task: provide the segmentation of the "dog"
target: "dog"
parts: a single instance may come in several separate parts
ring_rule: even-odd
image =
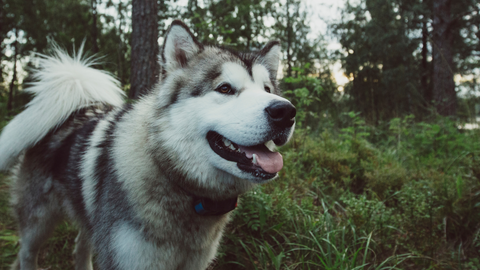
[[[283,165],[282,155],[273,149],[288,142],[294,132],[296,108],[282,96],[276,81],[281,47],[278,41],[270,41],[260,51],[240,53],[226,48],[201,44],[182,21],[175,20],[168,29],[160,57],[161,67],[160,81],[153,89],[134,104],[125,104],[118,81],[107,73],[94,69],[95,60],[82,58],[82,48],[72,57],[57,47],[53,55],[39,57],[39,68],[33,77],[37,80],[26,91],[36,94],[25,110],[15,117],[4,129],[0,137],[0,170],[13,167],[11,192],[13,211],[19,226],[21,248],[11,269],[31,270],[37,268],[37,253],[59,221],[68,218],[78,224],[80,231],[76,239],[75,256],[75,270],[91,270],[93,252],[99,269],[205,269],[214,258],[230,213],[236,207],[238,196],[258,185],[276,178]]]

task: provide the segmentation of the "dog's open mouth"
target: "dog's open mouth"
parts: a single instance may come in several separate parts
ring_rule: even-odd
[[[237,167],[243,171],[247,172],[256,177],[267,180],[275,177],[277,172],[281,170],[283,166],[283,159],[280,153],[271,151],[263,144],[251,146],[245,146],[237,144],[231,141],[214,131],[209,131],[206,137],[213,151],[225,160],[237,162]]]

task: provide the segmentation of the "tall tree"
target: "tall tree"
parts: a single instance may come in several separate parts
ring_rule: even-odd
[[[158,43],[158,9],[158,5],[157,1],[145,0],[132,0],[132,27],[131,48],[132,52],[131,59],[131,75],[130,80],[131,86],[129,94],[130,98],[135,99],[147,93],[154,85],[157,81],[159,72],[158,57],[159,48]]]
[[[476,0],[362,0],[354,4],[348,2],[344,11],[344,20],[340,23],[333,25],[334,32],[339,38],[345,52],[341,57],[343,68],[353,80],[346,88],[346,92],[352,101],[352,109],[363,113],[366,118],[375,122],[412,113],[421,117],[425,112],[426,107],[434,103],[439,114],[446,115],[456,115],[457,102],[454,75],[472,74],[474,70],[480,67],[479,57],[475,57],[475,51],[480,48],[480,42],[476,36],[480,19],[480,3]]]
[[[321,39],[311,40],[307,38],[307,37],[311,30],[308,23],[306,11],[307,7],[303,5],[303,2],[298,0],[287,0],[284,5],[280,2],[273,3],[275,23],[273,27],[275,32],[273,36],[282,42],[282,47],[284,51],[284,63],[286,66],[286,73],[287,77],[299,75],[296,71],[300,68],[304,68],[307,63],[312,63],[313,61],[322,57],[323,52],[319,46]],[[318,73],[314,70],[317,66],[312,64],[305,72],[308,74]]]
[[[428,84],[428,78],[430,73],[428,67],[428,35],[429,37],[427,22],[425,19],[422,22],[422,40],[421,63],[421,82],[422,88],[424,93],[425,105],[430,105],[430,102],[433,98],[431,89]]]
[[[432,65],[431,60],[432,56],[430,48],[431,42],[431,26],[432,12],[431,8],[433,4],[432,0],[420,0],[412,7],[414,14],[412,23],[409,27],[413,30],[417,29],[421,29],[421,41],[422,41],[420,58],[421,64],[420,72],[421,76],[421,87],[423,94],[423,101],[424,111],[426,112],[428,108],[432,105],[433,98],[432,87],[432,69]]]
[[[15,40],[13,46],[14,51],[14,55],[13,62],[14,62],[13,69],[13,73],[9,88],[9,92],[7,106],[7,111],[11,111],[12,109],[13,98],[14,86],[17,79],[17,58],[19,54],[18,37],[18,29],[14,29],[14,33]]]
[[[183,17],[188,18],[187,22],[192,26],[192,30],[197,33],[200,41],[208,43],[219,43],[233,47],[239,50],[245,50],[258,49],[262,46],[264,41],[260,38],[265,38],[266,34],[265,20],[272,12],[272,0],[240,0],[218,1],[204,1],[205,7],[200,7],[197,0],[189,0],[186,11]]]
[[[454,78],[454,72],[452,44],[453,39],[451,11],[451,0],[433,0],[433,12],[434,16],[433,25],[433,67],[434,71],[433,88],[433,98],[437,112],[443,115],[456,115],[457,105]]]
[[[4,67],[4,63],[11,60],[6,53],[7,48],[11,49],[12,44],[9,44],[5,41],[9,38],[9,34],[13,32],[13,30],[18,23],[18,16],[12,15],[18,12],[15,11],[19,9],[18,4],[11,0],[0,0],[0,54],[0,71],[1,69],[0,78],[0,97],[3,93],[3,88],[4,77],[7,77],[8,72]]]
[[[118,39],[118,53],[117,60],[118,70],[117,75],[121,83],[121,85],[124,85],[126,76],[125,75],[125,54],[126,46],[124,42],[125,39],[124,34],[126,26],[125,25],[125,17],[126,17],[124,12],[125,10],[124,3],[120,2],[119,1],[117,11],[118,9],[118,29],[117,33]]]
[[[5,53],[6,51],[15,52],[13,33],[17,28],[20,38],[17,42],[19,47],[17,57],[18,71],[22,70],[20,64],[25,62],[26,56],[31,56],[32,52],[44,53],[48,54],[52,41],[56,43],[61,47],[71,51],[72,47],[78,48],[86,37],[85,52],[88,55],[96,52],[94,41],[97,40],[98,55],[102,57],[102,68],[118,75],[123,83],[127,83],[129,76],[130,51],[128,42],[130,37],[130,19],[131,1],[122,1],[118,6],[118,19],[110,13],[112,1],[89,0],[66,0],[62,1],[46,0],[0,0],[2,4],[0,8],[0,36],[1,40],[0,51],[0,58],[2,63],[9,62],[14,64],[13,57]],[[97,2],[96,12],[97,22],[93,23],[92,8],[92,1]],[[2,80],[6,77],[11,77],[12,72],[7,68],[2,68]],[[25,98],[22,102],[15,102],[15,106],[29,101]],[[15,99],[23,98],[27,95],[16,95]],[[108,14],[102,14],[102,10],[110,9]],[[34,63],[27,63],[28,66],[35,67]],[[98,31],[93,31],[95,24]],[[30,80],[28,76],[22,80]],[[97,5],[103,4],[102,9]],[[93,32],[97,32],[95,39]],[[23,69],[28,73],[29,69]]]
[[[97,0],[91,0],[92,20],[92,28],[91,35],[93,47],[92,46],[93,53],[98,53],[99,49],[97,40],[98,36],[97,19]]]
[[[353,78],[352,82],[346,85],[345,93],[350,97],[352,109],[361,112],[368,121],[375,123],[408,113],[413,113],[420,104],[422,96],[419,83],[419,64],[415,61],[414,53],[418,47],[419,40],[409,38],[412,32],[409,28],[408,22],[412,21],[412,14],[409,7],[399,0],[362,0],[359,5],[352,5],[348,3],[343,15],[344,22],[332,26],[347,54],[341,56],[342,65],[349,77]]]
[[[131,16],[129,16],[132,6],[131,1],[115,1],[109,0],[104,2],[107,9],[113,9],[116,16],[104,14],[100,14],[102,19],[108,27],[103,26],[103,30],[100,32],[99,43],[101,50],[100,54],[103,58],[104,68],[115,74],[121,83],[122,86],[126,86],[129,84],[130,74],[130,68],[131,64],[130,60],[131,52],[130,48],[131,34]]]
[[[291,14],[290,10],[292,5],[291,0],[287,0],[285,7],[286,19],[286,30],[285,28],[286,34],[286,45],[287,43],[286,49],[287,61],[286,59],[287,65],[287,76],[290,77],[292,76],[292,45],[293,31],[292,26],[293,16],[291,16]]]

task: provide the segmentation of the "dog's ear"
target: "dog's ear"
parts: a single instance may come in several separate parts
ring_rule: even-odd
[[[190,59],[200,51],[203,47],[201,43],[199,43],[190,30],[183,22],[179,20],[174,20],[171,25],[167,31],[162,51],[162,61],[163,67],[166,72],[170,72],[176,69],[180,68],[185,67]]]
[[[280,60],[281,49],[281,46],[279,41],[270,41],[263,47],[259,53],[260,55],[259,59],[260,59],[262,64],[267,67],[272,76],[276,78]]]

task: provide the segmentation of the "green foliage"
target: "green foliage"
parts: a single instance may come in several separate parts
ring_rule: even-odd
[[[8,266],[14,259],[18,250],[18,235],[15,229],[14,223],[10,215],[8,201],[6,176],[0,173],[0,270],[9,269]]]
[[[348,4],[343,12],[345,20],[341,23],[334,25],[334,31],[338,36],[346,54],[340,56],[343,68],[348,76],[354,80],[346,86],[345,91],[351,98],[351,108],[359,112],[371,122],[388,119],[410,111],[412,107],[420,106],[420,81],[418,68],[420,65],[414,60],[413,53],[418,45],[418,41],[408,38],[408,30],[407,19],[403,20],[397,18],[409,17],[408,11],[403,8],[409,6],[394,0],[386,1],[362,1],[357,5]],[[402,9],[397,7],[402,4]]]
[[[305,75],[305,68],[309,68],[311,64],[307,64],[304,68],[293,68],[293,70],[298,72],[299,76],[295,77],[288,77],[284,79],[284,83],[297,89],[292,90],[287,90],[283,92],[295,105],[297,109],[296,122],[297,126],[301,128],[302,126],[308,124],[304,122],[307,120],[307,114],[315,119],[318,118],[318,112],[309,108],[313,102],[321,102],[320,96],[323,94],[324,90],[320,84],[318,79]]]
[[[310,26],[308,25],[307,12],[302,9],[302,1],[298,0],[288,0],[284,1],[273,1],[273,11],[271,15],[275,18],[275,23],[272,28],[274,29],[273,37],[281,41],[284,52],[283,57],[285,68],[285,73],[287,77],[295,76],[299,76],[298,72],[292,68],[303,68],[309,63],[314,62],[318,65],[313,65],[307,68],[309,74],[317,74],[316,69],[326,68],[325,61],[326,57],[325,48],[325,43],[323,37],[317,37],[313,40],[306,38],[310,32]]]
[[[309,75],[308,70],[311,70],[311,64],[307,63],[302,67],[293,67],[292,70],[296,73],[296,77],[285,77],[281,83],[282,88],[286,89],[284,92],[286,98],[287,98],[297,107],[296,123],[296,127],[309,130],[319,130],[323,128],[331,126],[331,118],[336,119],[339,115],[338,104],[335,102],[337,94],[336,86],[330,75],[330,71],[326,70],[317,76]]]
[[[91,6],[91,1],[73,0],[59,1],[23,1],[3,0],[2,14],[6,15],[0,17],[0,24],[4,27],[0,28],[1,48],[0,57],[2,61],[13,61],[12,57],[8,57],[5,52],[13,49],[14,31],[18,31],[19,35],[18,58],[18,64],[26,63],[25,71],[29,72],[34,63],[26,60],[31,60],[32,52],[49,53],[50,46],[53,42],[71,51],[72,46],[76,51],[84,41],[86,54],[91,56],[94,43],[98,43],[101,52],[96,55],[102,58],[102,68],[107,70],[118,76],[123,85],[127,84],[129,76],[130,60],[129,50],[130,24],[127,14],[131,8],[131,1],[116,4],[111,1],[104,1],[101,9],[104,13],[97,12],[96,33],[98,39],[94,40],[93,28],[93,12]],[[7,75],[10,68],[2,69],[2,78]],[[24,82],[30,80],[27,74]],[[103,1],[97,0],[99,6]],[[109,15],[116,12],[117,16]]]
[[[242,196],[239,207],[233,214],[232,221],[227,228],[214,269],[477,269],[480,252],[480,214],[480,136],[479,131],[459,131],[449,118],[439,118],[429,123],[415,123],[412,116],[393,119],[381,128],[369,126],[357,112],[341,114],[343,129],[330,128],[320,133],[307,132],[306,126],[297,130],[291,143],[281,149],[285,162],[279,178]],[[76,233],[74,226],[64,223],[57,230],[40,255],[40,265],[52,269],[67,269],[71,267],[71,254]],[[6,178],[0,176],[0,246],[2,267],[12,262],[18,249],[18,237],[14,223],[8,212]],[[299,95],[300,99],[308,99],[307,95]]]
[[[191,27],[198,35],[199,41],[207,43],[218,43],[230,46],[240,50],[249,50],[253,48],[259,48],[265,43],[258,38],[266,36],[265,18],[272,12],[272,3],[275,1],[267,0],[241,0],[209,1],[204,7],[200,7],[197,0],[190,0],[184,17],[189,18]]]
[[[477,142],[480,136],[477,131],[461,132],[455,129],[450,119],[440,118],[431,123],[414,123],[412,116],[393,120],[382,130],[366,126],[364,120],[353,112],[346,115],[352,124],[351,128],[341,130],[339,136],[326,131],[317,136],[307,135],[303,129],[297,132],[292,143],[282,149],[286,165],[278,179],[242,197],[242,202],[228,229],[225,242],[221,249],[221,256],[216,269],[443,269],[448,265],[454,269],[476,269],[478,264],[475,258],[480,255],[478,240],[480,217],[477,212],[480,205],[480,187],[479,160],[480,146]],[[371,137],[379,142],[373,145],[369,142]],[[469,154],[463,154],[467,145]]]

